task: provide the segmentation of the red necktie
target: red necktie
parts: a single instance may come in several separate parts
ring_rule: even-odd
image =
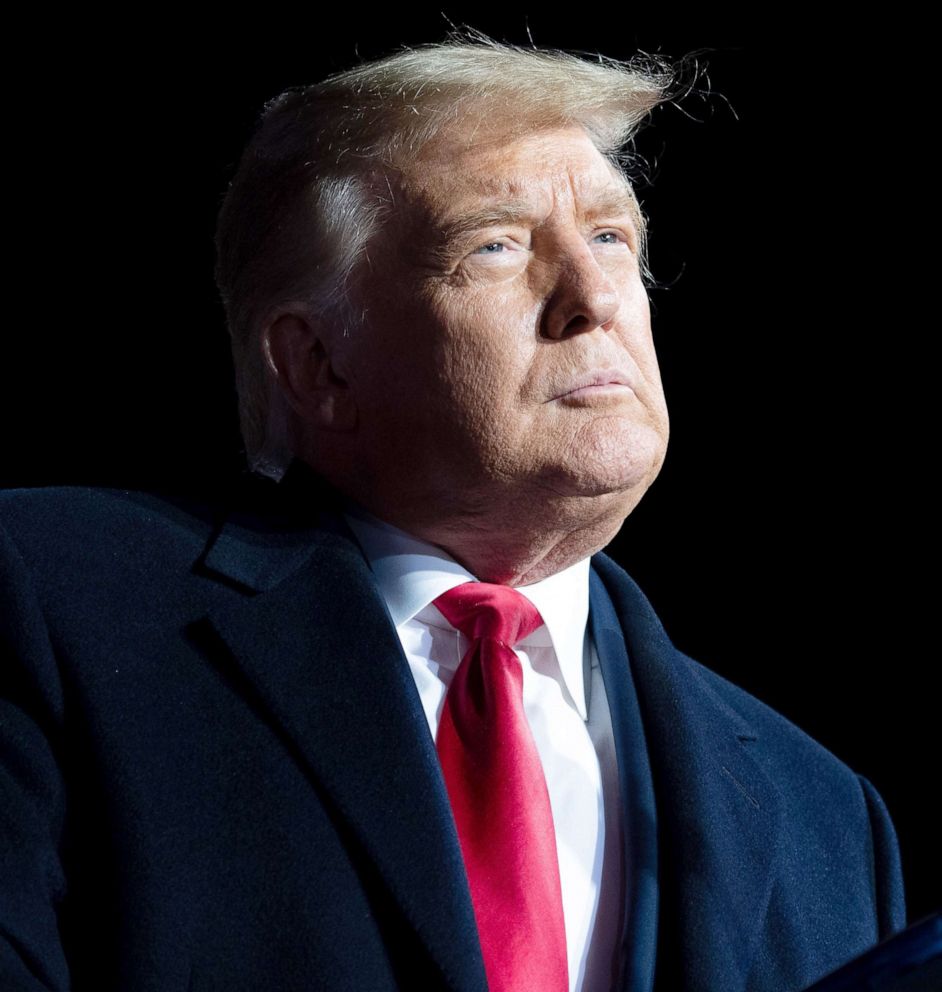
[[[449,688],[435,741],[456,823],[471,893],[490,992],[568,992],[567,951],[555,833],[548,792],[540,759],[522,706],[523,671],[512,646],[543,624],[539,612],[524,596],[507,586],[484,583],[464,583],[433,601],[447,620],[471,641]]]

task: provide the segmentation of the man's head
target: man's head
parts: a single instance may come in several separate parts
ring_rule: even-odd
[[[294,452],[380,515],[420,530],[407,508],[431,503],[446,518],[450,504],[464,520],[531,501],[618,496],[624,517],[654,478],[663,458],[667,425],[642,278],[644,226],[636,200],[617,163],[626,140],[666,89],[666,73],[476,42],[409,51],[277,98],[270,104],[227,198],[220,218],[218,279],[227,307],[239,383],[243,428],[250,461],[273,475]]]

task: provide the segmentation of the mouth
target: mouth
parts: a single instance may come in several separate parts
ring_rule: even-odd
[[[613,398],[617,399],[632,394],[634,390],[628,375],[617,369],[596,370],[568,381],[551,399],[557,401],[581,402],[599,399]]]

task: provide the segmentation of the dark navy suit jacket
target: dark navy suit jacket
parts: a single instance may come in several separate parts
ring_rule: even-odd
[[[294,468],[283,483],[251,482],[254,493],[220,521],[208,510],[136,492],[67,488],[0,493],[0,988],[140,992],[180,990],[382,992],[399,988],[483,992],[486,984],[460,853],[433,745],[399,641],[362,553],[335,514],[311,510],[323,496],[308,470]],[[674,649],[640,589],[601,553],[592,559],[591,620],[612,718],[625,811],[628,887],[617,989],[666,992],[793,992],[905,925],[900,868],[894,829],[874,788],[777,713]]]

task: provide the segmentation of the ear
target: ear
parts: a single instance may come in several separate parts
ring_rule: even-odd
[[[261,343],[266,362],[274,373],[288,402],[304,423],[318,429],[337,431],[351,430],[357,423],[356,405],[349,384],[338,369],[338,356],[332,344],[333,338],[320,322],[299,310],[278,312],[263,330]]]

